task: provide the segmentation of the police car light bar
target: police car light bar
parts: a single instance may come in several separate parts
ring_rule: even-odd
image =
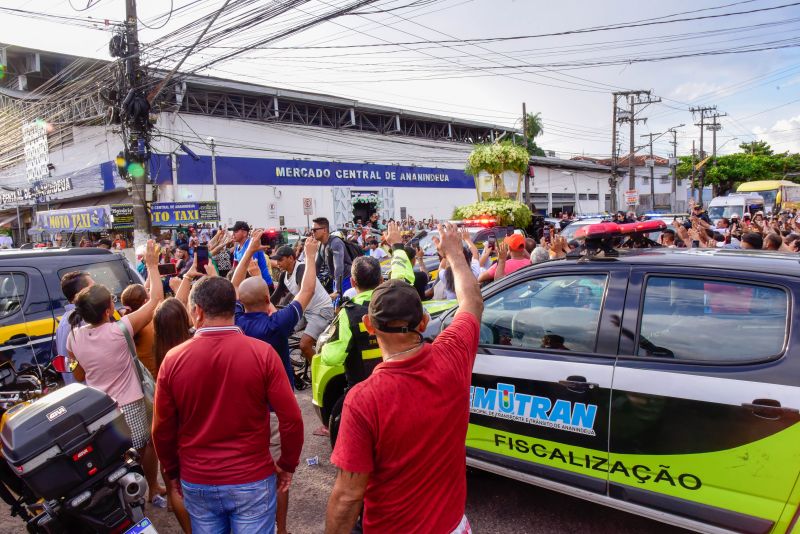
[[[603,239],[639,233],[646,233],[662,231],[668,227],[663,220],[651,220],[649,221],[622,224],[612,223],[602,223],[587,225],[580,228],[575,232],[574,239]]]
[[[451,223],[456,224],[460,224],[466,226],[497,226],[497,219],[490,217],[483,217],[479,219],[464,219],[460,221],[450,221]]]

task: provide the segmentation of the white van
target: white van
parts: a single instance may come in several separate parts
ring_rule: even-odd
[[[755,193],[746,193],[744,194],[731,194],[727,196],[716,197],[709,202],[708,207],[708,215],[712,223],[716,223],[719,219],[724,218],[730,219],[735,213],[741,218],[746,213],[753,215],[758,211],[764,211],[765,207],[765,203],[763,197]]]

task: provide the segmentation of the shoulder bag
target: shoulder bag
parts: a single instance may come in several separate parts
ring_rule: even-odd
[[[155,390],[155,380],[150,372],[138,358],[135,346],[131,334],[123,321],[121,320],[116,323],[125,336],[132,362],[139,379],[147,408],[149,414],[152,414]]]

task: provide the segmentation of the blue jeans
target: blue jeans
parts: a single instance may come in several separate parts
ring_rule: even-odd
[[[235,534],[258,534],[274,532],[276,508],[276,474],[265,479],[251,483],[235,485],[210,485],[194,484],[181,480],[185,506],[191,518],[192,530],[194,534],[227,534],[231,531]]]

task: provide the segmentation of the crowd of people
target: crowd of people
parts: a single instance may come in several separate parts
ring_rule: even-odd
[[[467,230],[440,224],[434,241],[436,278],[432,284],[425,254],[409,236],[409,227],[429,229],[431,221],[369,221],[350,235],[334,231],[326,217],[316,217],[307,236],[292,245],[275,243],[242,220],[229,229],[205,228],[177,231],[167,240],[151,240],[137,253],[144,282],[124,289],[119,310],[109,289],[95,282],[87,272],[65,273],[61,288],[69,304],[56,333],[57,350],[74,362],[64,381],[78,381],[105,391],[116,400],[131,431],[132,445],[139,451],[154,505],[170,507],[184,532],[287,532],[289,490],[303,442],[303,420],[294,392],[295,378],[290,356],[289,337],[301,332],[300,348],[306,359],[318,354],[325,365],[344,365],[347,388],[340,402],[341,419],[335,430],[332,462],[339,468],[326,514],[326,532],[350,532],[354,525],[366,531],[471,532],[463,510],[466,496],[464,441],[469,415],[467,397],[483,305],[479,287],[534,263],[565,256],[582,245],[560,237],[560,224],[547,227],[538,241],[517,232],[476,246]],[[721,220],[712,226],[703,210],[696,207],[686,220],[677,220],[659,235],[660,246],[750,248],[798,252],[800,228],[796,212],[766,218],[762,213]],[[421,302],[430,299],[458,299],[459,309],[452,323],[431,344],[422,340],[428,319]],[[150,396],[145,374],[155,379],[155,394]],[[630,222],[628,214],[619,213],[616,222]],[[418,425],[418,413],[426,413],[426,425]]]
[[[57,329],[57,349],[73,363],[65,381],[78,381],[102,390],[116,400],[129,427],[134,448],[140,453],[153,504],[170,507],[184,532],[287,532],[288,492],[303,442],[303,421],[294,391],[294,372],[289,359],[289,337],[301,327],[303,354],[312,357],[321,336],[323,358],[346,362],[349,386],[333,460],[340,469],[329,503],[326,525],[327,532],[349,532],[358,523],[366,531],[383,531],[391,524],[405,531],[470,532],[464,513],[466,488],[463,446],[468,418],[466,397],[477,341],[482,302],[475,272],[464,253],[461,234],[452,226],[440,227],[439,253],[447,263],[451,290],[463,303],[454,323],[432,344],[421,342],[427,321],[413,266],[400,224],[388,220],[379,247],[392,261],[390,280],[386,281],[375,253],[353,256],[353,248],[320,216],[304,241],[276,248],[262,239],[264,232],[239,221],[230,230],[212,229],[203,245],[197,236],[176,235],[175,252],[151,239],[139,253],[144,283],[131,285],[122,292],[119,311],[110,290],[82,271],[69,272],[62,277],[62,291],[70,304]],[[416,421],[408,407],[420,402],[420,395],[437,400],[430,436],[431,452],[397,449],[397,444],[409,439]],[[436,482],[422,492],[415,486],[413,473],[436,466]],[[353,345],[372,357],[359,360],[360,372],[354,372]],[[155,395],[149,397],[146,375],[155,378]],[[404,496],[399,501],[386,499],[387,492]],[[449,428],[444,436],[433,428]],[[388,416],[393,425],[379,424]]]

